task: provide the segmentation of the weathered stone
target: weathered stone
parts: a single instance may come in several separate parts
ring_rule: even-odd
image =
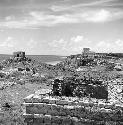
[[[68,101],[66,100],[57,100],[56,103],[58,105],[68,105]]]
[[[67,116],[66,110],[63,105],[62,107],[61,105],[59,115],[62,116]]]
[[[72,120],[68,117],[62,117],[62,125],[71,125],[72,124]]]
[[[51,115],[51,104],[44,104],[43,111],[44,113],[42,114],[46,114]]]
[[[34,94],[32,94],[28,96],[24,99],[25,104],[26,103],[32,103],[33,102],[33,98]]]
[[[62,118],[59,116],[52,116],[51,120],[52,124],[54,124],[59,125],[57,124],[62,124]]]
[[[103,100],[97,100],[94,103],[90,101],[86,98],[80,99],[80,100],[76,98],[67,98],[63,97],[63,98],[58,97],[42,96],[32,96],[34,95],[31,96],[24,101],[27,101],[23,104],[26,108],[25,114],[24,116],[29,124],[30,125],[72,125],[95,125],[106,124],[102,122],[105,118],[106,121],[112,121],[107,123],[109,123],[115,124],[114,123],[113,121],[123,121],[122,115],[123,115],[122,111],[123,111],[122,105],[118,104],[108,103],[103,102]],[[32,124],[30,119],[33,119]],[[37,118],[37,122],[36,120]]]
[[[49,101],[50,104],[57,104],[55,103],[59,100],[55,98],[50,98]]]
[[[32,118],[33,120],[34,116],[35,115],[29,114],[24,113],[23,115],[26,120],[27,118],[27,120]]]
[[[43,116],[39,118],[35,118],[33,122],[34,123],[36,124],[34,125],[43,124],[44,122],[44,117]]]
[[[43,103],[38,104],[40,105],[36,105],[28,106],[26,108],[26,113],[33,114],[45,114],[45,110],[44,105]]]
[[[44,97],[42,100],[43,103],[49,103],[49,97]]]
[[[47,124],[45,123],[51,124],[51,115],[45,115],[44,118],[44,123]]]
[[[60,114],[60,110],[62,106],[59,106],[55,104],[52,104],[51,107],[51,115],[56,116],[58,116]]]
[[[64,107],[66,114],[67,115],[73,117],[75,112],[75,106],[65,105]]]

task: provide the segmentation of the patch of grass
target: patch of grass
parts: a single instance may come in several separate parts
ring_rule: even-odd
[[[38,84],[32,83],[34,84],[26,83],[25,85],[21,85],[17,84],[13,86],[8,87],[3,90],[0,90],[0,103],[1,107],[0,116],[0,125],[25,125],[23,115],[22,117],[23,113],[23,110],[24,108],[22,104],[23,103],[23,99],[27,96],[42,88],[49,88],[49,86],[47,87],[44,82],[44,84]],[[5,103],[8,103],[10,106],[10,108],[8,108],[4,107]]]

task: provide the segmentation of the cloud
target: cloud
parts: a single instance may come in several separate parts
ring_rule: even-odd
[[[66,40],[62,38],[58,40],[53,40],[52,42],[48,43],[51,49],[53,50],[60,51],[58,50],[64,51],[64,53],[68,54],[77,53],[81,53],[82,49],[85,47],[90,47],[92,43],[86,38],[81,35],[77,35],[77,36],[72,37],[67,40]]]
[[[71,10],[75,10],[79,8],[86,7],[90,7],[95,6],[95,7],[100,5],[101,6],[106,5],[104,6],[109,5],[111,6],[112,4],[112,2],[116,1],[115,2],[119,0],[97,0],[96,1],[84,3],[82,2],[78,4],[75,3],[74,5],[64,5],[66,4],[62,5],[53,5],[49,8],[53,11],[55,12],[66,11],[70,10],[69,11]]]
[[[1,43],[0,42],[0,47],[12,48],[16,45],[15,44],[13,37],[7,37],[5,41]]]
[[[111,41],[91,41],[83,36],[84,35],[79,35],[72,37],[67,40],[66,40],[62,38],[58,40],[53,40],[53,41],[49,43],[50,48],[57,51],[58,52],[60,51],[58,50],[65,51],[63,52],[69,55],[70,54],[74,54],[81,53],[82,49],[86,47],[88,47],[92,49],[93,51],[98,52],[123,52],[123,49],[120,47],[123,46],[123,40],[119,39]]]
[[[103,10],[100,10],[100,11],[96,13],[93,13],[89,12],[86,16],[85,14],[85,19],[90,22],[104,22],[110,20],[112,15],[111,14],[109,11],[105,10],[101,9]]]
[[[37,41],[33,40],[35,39],[30,39],[30,41],[28,41],[26,46],[28,49],[32,49],[36,47],[34,46],[37,46]]]
[[[78,43],[82,41],[83,41],[84,37],[79,35],[76,37],[72,37],[71,40],[72,41],[76,43]]]
[[[83,10],[75,12],[69,13],[59,14],[51,13],[53,14],[46,12],[38,11],[34,11],[30,12],[27,16],[23,17],[24,18],[17,19],[13,16],[7,16],[5,19],[5,21],[0,21],[0,27],[3,28],[18,28],[22,29],[26,28],[30,28],[34,29],[35,28],[39,28],[43,26],[46,27],[50,27],[55,26],[61,24],[69,24],[86,23],[100,23],[112,21],[120,19],[123,19],[123,11],[120,9],[85,9],[87,10]]]
[[[69,14],[62,14],[56,15],[50,14],[39,12],[31,12],[30,14],[33,18],[34,23],[35,21],[35,25],[37,22],[37,25],[48,26],[53,26],[58,24],[71,23],[82,23],[91,22],[95,23],[102,22],[111,21],[123,18],[123,11],[121,10],[114,10],[102,9],[98,9],[94,10],[88,9],[89,10],[84,10],[77,12],[76,12]]]
[[[56,40],[51,41],[53,42],[48,43],[50,47],[58,49],[57,48],[59,49],[60,48],[63,50],[68,49],[66,48],[68,45],[68,41],[61,38],[62,39]]]
[[[121,52],[122,54],[123,50],[121,47],[122,45],[123,47],[123,40],[119,39],[111,41],[100,41],[95,44],[95,46],[93,46],[93,48],[94,50],[100,52],[98,51],[105,52],[119,52],[120,53]]]

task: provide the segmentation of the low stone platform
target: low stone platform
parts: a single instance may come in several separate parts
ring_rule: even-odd
[[[36,93],[31,95],[24,99],[24,103],[23,104],[25,107],[25,111],[23,116],[25,117],[25,121],[27,124],[28,125],[106,125],[116,125],[117,122],[119,124],[117,125],[122,125],[123,123],[123,112],[122,114],[123,109],[123,105],[121,104],[114,104],[113,102],[107,103],[105,103],[105,100],[101,100],[85,98],[65,97],[53,97],[48,95],[47,93],[51,91],[46,90],[42,90],[37,92]]]

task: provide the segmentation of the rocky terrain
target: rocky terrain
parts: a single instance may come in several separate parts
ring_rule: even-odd
[[[52,90],[53,96],[65,96],[70,97],[68,96],[83,98],[87,97],[88,98],[97,98],[98,93],[98,89],[104,88],[103,90],[109,94],[105,96],[100,93],[101,97],[102,95],[107,102],[109,98],[113,103],[122,104],[122,82],[123,76],[122,69],[122,65],[119,65],[120,61],[121,63],[123,58],[110,55],[102,58],[98,57],[91,58],[85,57],[84,58],[80,55],[75,55],[69,56],[59,63],[55,65],[47,64],[38,60],[38,61],[28,57],[24,58],[24,60],[19,58],[8,58],[0,62],[0,105],[1,109],[0,114],[0,124],[3,125],[24,125],[23,112],[24,107],[22,106],[25,97],[31,94],[40,89],[48,88]],[[65,91],[69,90],[69,94]],[[118,99],[114,99],[118,96]],[[118,62],[118,67],[116,66]]]

